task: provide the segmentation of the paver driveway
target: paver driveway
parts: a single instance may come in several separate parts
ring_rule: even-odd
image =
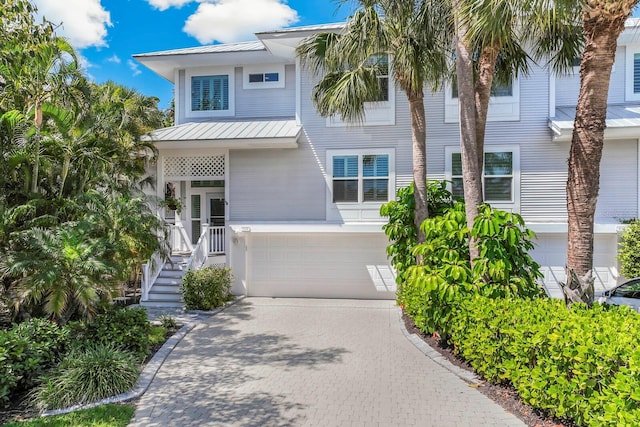
[[[402,333],[398,311],[392,301],[370,301],[249,298],[219,314],[204,320],[182,340],[166,361],[138,405],[132,426],[457,426],[523,426],[522,422],[448,371],[425,356],[410,343]]]

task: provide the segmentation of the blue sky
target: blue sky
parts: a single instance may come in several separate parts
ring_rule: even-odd
[[[216,43],[251,40],[254,32],[293,26],[344,21],[350,13],[349,4],[339,7],[335,0],[95,0],[33,0],[42,16],[55,23],[62,23],[56,33],[68,38],[82,56],[84,65],[90,78],[97,82],[112,80],[137,89],[144,94],[160,97],[160,108],[166,108],[172,99],[172,84],[131,59],[133,54]]]

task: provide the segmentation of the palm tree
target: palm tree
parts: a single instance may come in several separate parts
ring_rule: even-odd
[[[582,33],[576,23],[575,7],[551,4],[545,0],[454,0],[452,9],[456,31],[456,72],[460,117],[461,150],[466,218],[470,229],[478,213],[478,207],[483,201],[482,175],[484,156],[484,143],[491,90],[495,82],[508,83],[520,74],[527,74],[529,70],[529,59],[547,62],[556,72],[562,72],[569,68],[582,46]],[[474,241],[470,241],[470,251],[472,260],[478,256]],[[524,50],[531,49],[532,57]]]
[[[568,223],[567,282],[563,289],[568,303],[581,301],[589,303],[593,301],[594,286],[593,265],[593,235],[594,217],[599,188],[600,164],[603,148],[610,77],[617,47],[617,40],[634,8],[638,4],[638,0],[590,0],[582,3],[582,24],[586,40],[580,66],[580,87],[569,157],[567,192]]]
[[[447,67],[446,31],[448,23],[443,2],[427,0],[359,0],[357,9],[340,34],[326,33],[317,34],[303,41],[297,50],[302,62],[315,74],[325,73],[313,89],[313,99],[318,112],[324,117],[339,115],[344,120],[359,123],[365,118],[365,103],[378,98],[382,90],[378,77],[387,62],[380,61],[381,55],[390,55],[391,74],[397,85],[405,94],[409,102],[412,129],[413,165],[413,177],[415,185],[415,223],[418,230],[422,221],[428,217],[426,182],[426,123],[424,101],[424,87],[428,84],[437,87]],[[420,230],[419,240],[424,241],[424,235]]]

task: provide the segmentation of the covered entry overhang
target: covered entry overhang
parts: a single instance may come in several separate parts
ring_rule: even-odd
[[[605,139],[617,139],[638,138],[640,135],[640,105],[634,105],[626,104],[624,105],[608,105],[605,134]],[[557,107],[555,117],[550,118],[548,124],[553,133],[553,141],[570,141],[572,137],[573,127],[576,107]]]
[[[159,129],[152,132],[149,138],[159,150],[166,149],[207,148],[240,149],[296,148],[298,144],[299,137],[303,129],[294,119],[273,119],[271,120],[251,120],[237,121],[195,122]]]

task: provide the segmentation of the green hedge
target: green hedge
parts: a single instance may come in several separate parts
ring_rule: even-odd
[[[626,307],[596,305],[590,308],[578,304],[568,310],[562,301],[550,299],[493,299],[476,295],[460,300],[450,320],[449,333],[455,351],[468,361],[478,373],[493,382],[511,383],[526,403],[545,410],[557,417],[571,420],[579,425],[594,426],[640,426],[640,316]]]
[[[50,367],[57,362],[67,347],[69,336],[68,330],[50,321],[41,319],[33,319],[15,326],[10,330],[0,332],[0,406],[9,402],[11,393],[18,389],[22,389],[31,385]]]
[[[192,310],[210,310],[214,308],[223,306],[226,302],[231,301],[233,297],[230,292],[232,279],[231,269],[227,268],[220,268],[208,267],[201,269],[188,271],[183,278],[181,289],[186,308]]]

